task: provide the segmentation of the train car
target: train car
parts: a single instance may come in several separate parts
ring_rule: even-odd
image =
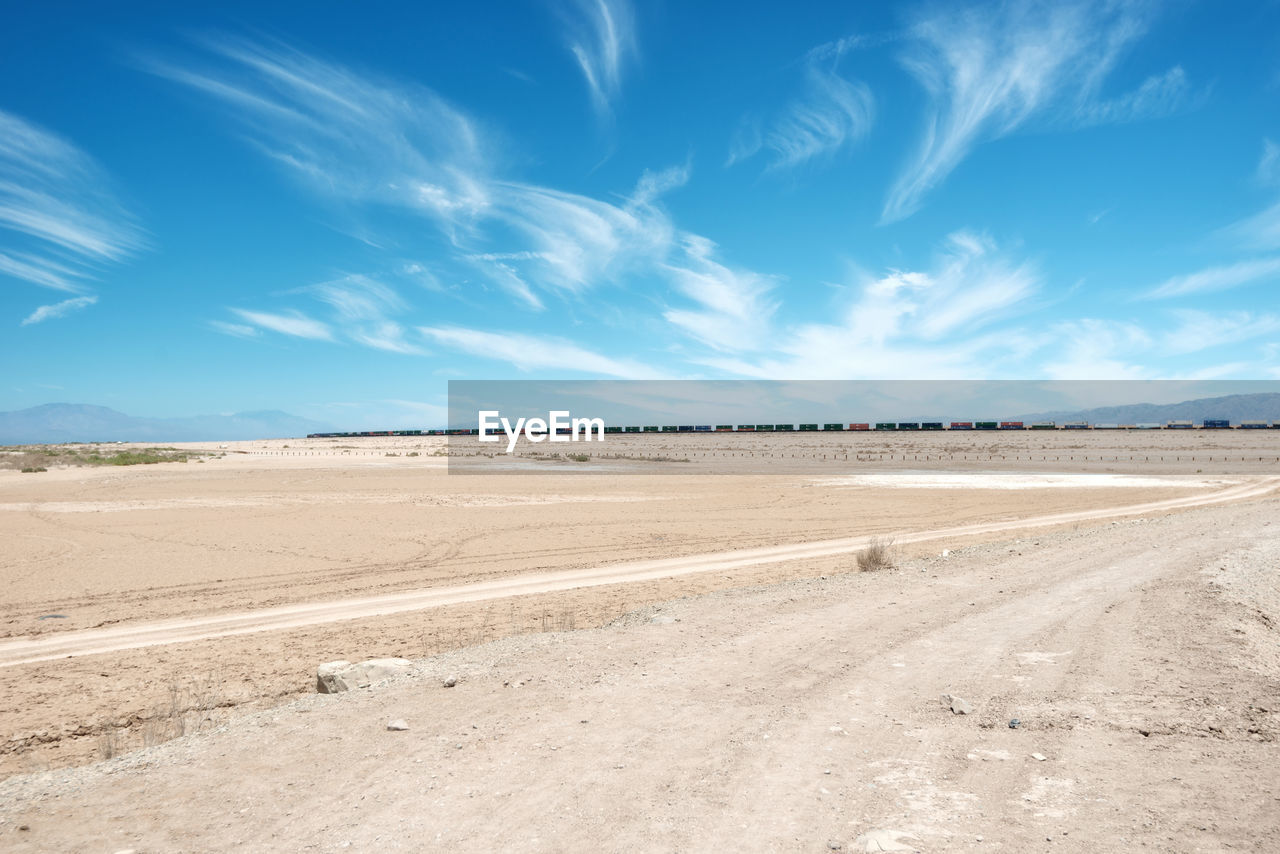
[[[624,428],[621,426],[605,426],[604,431],[605,434],[619,434],[624,432]],[[587,433],[589,436],[590,432],[588,429]]]
[[[935,430],[939,431],[944,429],[944,425],[943,422],[921,422],[921,430]]]
[[[695,429],[693,425],[679,425],[677,431],[681,433],[686,433],[695,432]]]
[[[804,432],[814,432],[818,431],[818,424],[814,423],[808,424],[803,424],[803,423],[799,425],[799,431]]]
[[[921,428],[919,422],[897,422],[897,429],[901,431],[917,431]]]
[[[1040,422],[1032,422],[1029,429],[1034,430],[1053,430],[1057,429],[1056,422],[1052,421],[1044,421]]]
[[[1095,424],[1093,429],[1098,430],[1117,430],[1122,428],[1118,423],[1109,423],[1099,423]]]
[[[626,426],[624,432],[627,433],[638,433],[642,432],[642,428],[638,426]]]
[[[893,431],[898,429],[898,426],[896,422],[877,422],[874,429],[877,431]]]
[[[734,428],[733,429],[733,425],[716,425],[715,432],[732,432]]]
[[[848,426],[848,430],[853,431],[866,431],[870,429],[870,423],[850,423]]]
[[[1090,429],[1090,423],[1083,421],[1064,422],[1062,429],[1067,430],[1085,430]]]
[[[775,431],[780,432],[793,432],[795,424],[775,424]]]
[[[974,426],[976,430],[995,430],[999,428],[999,423],[995,421],[977,421]]]
[[[952,421],[949,425],[949,430],[974,430],[974,423],[970,421]]]
[[[1162,425],[1158,423],[1145,422],[1136,424],[1136,429],[1141,430],[1145,430],[1162,429]]]
[[[826,424],[823,424],[822,431],[844,431],[844,425],[841,423],[830,423]]]
[[[736,429],[739,432],[756,432],[756,425],[738,425]]]
[[[1239,429],[1267,429],[1269,425],[1265,420],[1242,420],[1239,425]]]
[[[775,429],[775,425],[769,424],[759,424],[755,426],[755,431],[760,432],[773,432]]]
[[[1021,430],[1025,429],[1024,423],[1020,421],[1001,421],[999,424],[999,429],[1004,430]]]
[[[658,426],[644,426],[642,430],[643,433],[656,433],[661,432],[661,428]]]
[[[711,425],[695,425],[693,429],[694,432],[713,432],[713,429]]]
[[[1189,420],[1169,420],[1166,425],[1166,429],[1194,429],[1195,426],[1193,421]]]
[[[1231,429],[1230,421],[1225,419],[1205,419],[1203,422],[1203,429]]]
[[[661,432],[666,433],[673,433],[678,432],[679,428],[673,425],[665,425],[661,427]]]

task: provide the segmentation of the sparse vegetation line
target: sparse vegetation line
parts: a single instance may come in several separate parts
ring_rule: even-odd
[[[120,466],[144,465],[171,462],[187,462],[217,455],[211,452],[182,450],[170,447],[129,448],[122,449],[98,445],[56,445],[52,446],[16,446],[0,449],[0,469],[12,469],[30,473],[47,471],[51,467]]]
[[[123,625],[0,642],[0,667],[230,636],[294,628],[422,610],[450,605],[616,584],[655,580],[702,572],[722,571],[761,564],[853,554],[867,549],[872,538],[868,536],[614,564],[578,570],[509,577],[482,582],[337,601],[295,604],[248,612]],[[896,542],[906,544],[1163,512],[1270,496],[1280,485],[1280,477],[1267,477],[1206,494],[1103,509],[1079,511],[899,534]]]

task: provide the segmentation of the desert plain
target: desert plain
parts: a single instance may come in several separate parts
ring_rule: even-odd
[[[604,444],[503,455],[470,441],[409,437],[280,440],[182,446],[190,460],[152,465],[0,470],[0,692],[0,847],[15,851],[775,851],[1278,851],[1280,843],[1280,430],[614,436]],[[388,657],[415,662],[403,678],[339,695],[316,694],[318,664]],[[860,572],[857,558],[875,537],[893,541],[891,568]]]

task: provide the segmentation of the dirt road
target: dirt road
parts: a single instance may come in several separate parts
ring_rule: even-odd
[[[139,648],[302,627],[512,597],[734,569],[748,566],[848,554],[866,548],[869,537],[851,537],[799,544],[720,552],[675,558],[617,563],[586,569],[508,577],[492,581],[336,601],[298,604],[238,613],[131,624],[91,630],[64,632],[49,636],[0,641],[0,668]],[[907,544],[1085,522],[1245,500],[1265,495],[1280,487],[1280,477],[1254,479],[1214,492],[1154,502],[928,530],[895,533],[897,543]]]
[[[514,638],[426,660],[414,676],[381,688],[332,697],[315,696],[97,766],[11,779],[0,785],[0,844],[12,851],[707,851],[1274,851],[1280,849],[1280,597],[1276,586],[1280,531],[1275,497],[1233,504],[1239,493],[1212,506],[1076,529],[1039,530],[876,574],[845,575],[685,599],[598,630]],[[943,692],[965,698],[973,713],[956,716],[938,700]],[[386,731],[393,717],[408,721],[408,732]]]

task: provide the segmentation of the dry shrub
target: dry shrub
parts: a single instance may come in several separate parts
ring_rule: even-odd
[[[857,553],[857,562],[859,570],[865,572],[882,570],[893,567],[893,546],[894,542],[893,538],[873,537],[865,549]]]
[[[102,730],[98,738],[99,755],[102,760],[110,760],[122,752],[123,744],[118,730],[112,727],[109,727]]]

